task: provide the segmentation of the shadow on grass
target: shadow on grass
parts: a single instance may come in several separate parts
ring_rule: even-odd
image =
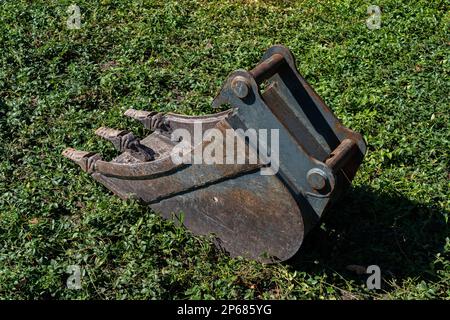
[[[3,128],[4,125],[6,125],[6,120],[7,106],[3,99],[0,98],[0,128]]]
[[[386,280],[394,278],[400,280],[409,277],[415,277],[419,279],[433,279],[436,275],[433,269],[436,254],[443,251],[446,239],[450,233],[450,228],[445,222],[443,212],[436,208],[413,202],[400,195],[394,194],[381,193],[367,187],[354,187],[346,193],[322,220],[323,226],[315,229],[307,236],[299,252],[288,262],[294,269],[311,272],[320,271],[328,273],[335,271],[342,275],[345,280],[367,278],[367,275],[359,275],[346,269],[347,265],[358,265],[366,267],[370,265],[378,265],[381,270],[382,278]]]

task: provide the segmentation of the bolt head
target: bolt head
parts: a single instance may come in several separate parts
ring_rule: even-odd
[[[314,168],[310,170],[309,170],[307,174],[307,180],[311,187],[314,189],[319,191],[325,188],[327,184],[327,180],[328,180],[326,173],[322,170],[320,169]]]
[[[237,76],[232,80],[231,87],[234,93],[240,98],[244,98],[248,95],[249,91],[249,84],[246,78],[245,78],[241,76]]]

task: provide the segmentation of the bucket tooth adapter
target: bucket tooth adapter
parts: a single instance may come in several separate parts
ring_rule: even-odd
[[[129,109],[124,114],[141,122],[151,133],[141,140],[127,130],[119,130],[103,127],[97,129],[96,134],[112,143],[121,154],[111,161],[102,160],[99,154],[67,148],[62,155],[72,160],[99,182],[123,199],[133,198],[141,201],[166,218],[181,222],[195,234],[214,234],[218,245],[234,256],[242,256],[268,263],[287,260],[298,251],[306,234],[314,227],[327,209],[350,184],[366,153],[366,145],[361,135],[343,126],[313,89],[298,72],[291,52],[285,46],[277,45],[268,49],[257,66],[250,71],[238,70],[230,74],[213,102],[213,107],[232,107],[225,111],[203,116],[188,116]]]

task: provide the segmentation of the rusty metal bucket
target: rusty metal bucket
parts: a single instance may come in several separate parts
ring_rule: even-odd
[[[140,140],[130,132],[102,127],[95,132],[112,143],[122,153],[110,162],[102,160],[99,154],[67,148],[62,154],[77,163],[94,178],[120,197],[138,199],[166,218],[173,219],[182,216],[181,222],[196,234],[215,234],[219,245],[235,256],[241,256],[265,262],[283,261],[293,256],[299,249],[305,236],[317,223],[323,214],[351,182],[365,154],[366,146],[361,135],[343,126],[312,88],[298,72],[291,52],[279,44],[267,50],[259,64],[252,71],[238,70],[230,74],[213,103],[213,107],[232,106],[226,111],[204,116],[187,116],[170,113],[160,113],[129,109],[124,114],[139,121],[153,133]],[[214,161],[200,159],[209,148]],[[274,138],[268,144],[262,140],[273,133]],[[221,135],[232,140],[219,139]]]

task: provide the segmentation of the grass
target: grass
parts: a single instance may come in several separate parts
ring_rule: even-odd
[[[76,1],[82,12],[82,29],[69,31],[66,27],[68,1],[42,1],[7,0],[0,4],[0,258],[0,299],[7,299],[218,299],[245,298],[268,299],[450,299],[450,236],[448,220],[450,209],[449,5],[444,1],[349,1],[315,0],[293,1],[117,1]],[[120,116],[129,108],[196,114],[211,113],[210,103],[230,71],[254,66],[266,48],[276,43],[286,44],[294,52],[300,71],[344,123],[364,135],[368,143],[368,153],[352,187],[305,242],[298,256],[288,263],[267,266],[255,262],[231,258],[215,249],[208,238],[194,236],[134,202],[120,200],[59,154],[67,146],[96,151],[111,157],[115,154],[111,146],[95,137],[92,130],[103,125],[145,133],[139,125]],[[380,265],[383,279],[381,290],[368,290],[365,285],[366,277],[349,270],[348,265]],[[80,265],[84,271],[81,290],[66,289],[68,265]],[[365,26],[369,4],[380,5],[382,12],[380,30],[370,30]]]

